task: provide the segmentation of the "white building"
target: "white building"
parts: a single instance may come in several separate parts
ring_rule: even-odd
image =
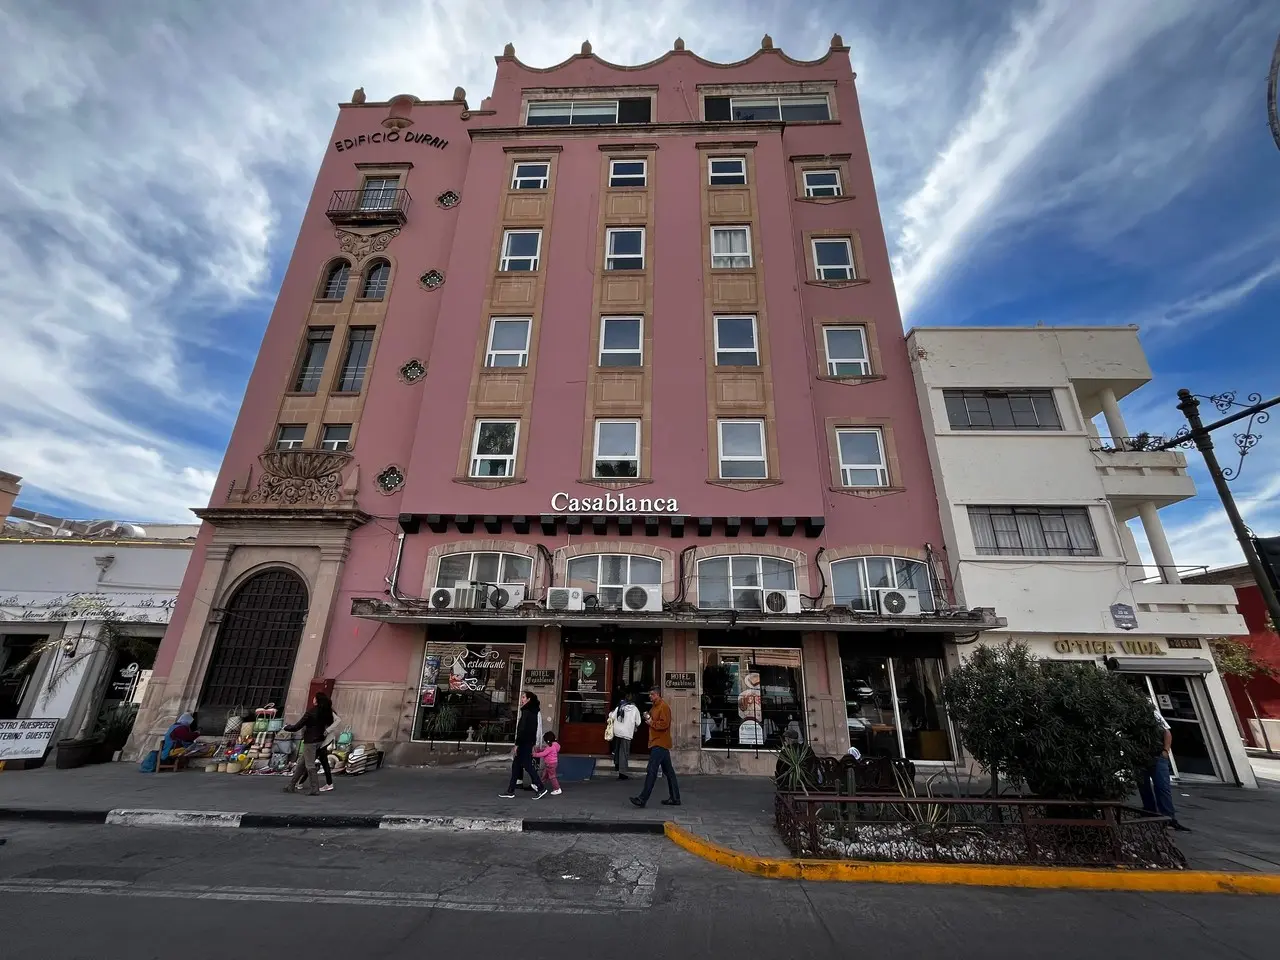
[[[1205,638],[1247,633],[1230,586],[1182,584],[1159,517],[1160,508],[1192,497],[1196,493],[1181,452],[1143,450],[1145,438],[1132,436],[1117,403],[1152,378],[1135,328],[915,328],[907,338],[942,515],[948,562],[958,595],[966,606],[993,606],[1009,626],[982,634],[984,644],[1016,637],[1042,657],[1108,663],[1148,694],[1172,726],[1175,769],[1179,776],[1256,785]],[[1144,566],[1128,521],[1140,519],[1156,565]],[[1102,436],[1092,419],[1106,418]]]

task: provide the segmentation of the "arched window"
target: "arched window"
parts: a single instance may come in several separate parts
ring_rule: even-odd
[[[200,711],[211,731],[231,708],[256,707],[273,702],[282,710],[308,610],[308,593],[305,583],[293,572],[276,568],[257,574],[240,586],[226,606],[211,657],[200,702]]]
[[[386,260],[373,263],[366,271],[363,282],[360,295],[361,299],[380,300],[384,298],[389,280],[390,266]]]
[[[327,272],[322,291],[321,299],[332,300],[340,300],[344,297],[350,274],[350,264],[344,260],[334,261]]]
[[[451,554],[441,557],[437,569],[435,587],[453,587],[455,583],[461,581],[491,584],[516,583],[530,584],[532,569],[532,561],[529,557],[508,553],[480,552]]]
[[[874,557],[859,557],[836,561],[831,564],[831,578],[835,604],[850,605],[859,610],[872,610],[871,590],[875,588],[896,588],[918,590],[922,612],[935,610],[932,586],[928,565],[920,561],[894,557],[878,556]]]
[[[773,557],[734,555],[700,560],[697,567],[698,593],[698,606],[702,609],[762,610],[763,592],[769,589],[796,590],[796,574],[794,562]]]
[[[662,582],[662,561],[653,558],[633,555],[605,554],[576,557],[567,563],[567,586],[581,588],[585,594],[596,595],[602,608],[621,609],[625,587],[632,585],[651,585],[660,586]]]

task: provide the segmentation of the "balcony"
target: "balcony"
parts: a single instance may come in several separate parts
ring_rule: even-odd
[[[1215,637],[1247,634],[1248,630],[1238,610],[1235,589],[1231,585],[1137,582],[1132,585],[1137,617],[1143,634],[1152,633],[1170,636]]]
[[[1195,483],[1186,471],[1186,457],[1175,450],[1162,451],[1149,449],[1159,439],[1140,434],[1136,437],[1091,437],[1091,448],[1106,497],[1111,500],[1117,517],[1122,521],[1137,515],[1138,503],[1149,502],[1160,508],[1189,499],[1195,495]]]
[[[334,191],[327,209],[328,218],[336,225],[374,226],[379,225],[404,225],[412,199],[406,189],[358,189]]]

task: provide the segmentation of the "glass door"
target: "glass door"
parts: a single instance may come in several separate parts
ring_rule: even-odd
[[[633,646],[619,651],[613,662],[612,691],[609,708],[615,709],[624,693],[643,715],[651,706],[649,692],[658,680],[658,650]],[[648,726],[642,723],[635,732],[631,746],[631,754],[648,754]]]
[[[606,755],[610,747],[604,738],[612,684],[610,652],[602,650],[574,650],[565,652],[563,673],[564,679],[561,708],[560,728],[556,733],[566,754]]]
[[[1171,765],[1173,775],[1185,779],[1220,780],[1196,699],[1188,677],[1176,675],[1129,675],[1125,678],[1145,692],[1170,727],[1172,736]]]

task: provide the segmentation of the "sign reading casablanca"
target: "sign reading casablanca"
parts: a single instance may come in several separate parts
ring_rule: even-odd
[[[571,498],[566,492],[557,492],[551,497],[550,504],[552,510],[560,513],[577,514],[585,513],[630,515],[643,514],[678,514],[679,509],[676,498],[637,498],[610,494],[604,497]]]
[[[113,593],[79,593],[25,592],[0,595],[0,621],[23,621],[30,622],[109,619],[143,623],[168,623],[177,598],[172,594]]]
[[[428,133],[414,133],[406,130],[403,135],[397,129],[384,132],[375,132],[371,134],[336,140],[333,144],[337,152],[343,152],[367,144],[403,142],[407,144],[423,144],[440,149],[447,147],[448,141]]]

